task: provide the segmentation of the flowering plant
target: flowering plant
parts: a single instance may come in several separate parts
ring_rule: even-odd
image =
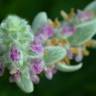
[[[0,27],[0,76],[2,76],[4,72],[5,67],[6,68],[8,69],[10,74],[10,79],[9,77],[10,82],[15,82],[23,91],[28,93],[33,92],[34,89],[33,84],[38,84],[40,80],[40,74],[45,74],[46,78],[50,80],[54,77],[53,76],[57,71],[70,72],[78,70],[82,67],[82,61],[84,56],[88,56],[89,52],[87,48],[90,47],[95,48],[96,46],[96,41],[92,38],[96,33],[96,12],[95,8],[96,4],[96,1],[94,1],[85,8],[84,11],[78,10],[76,14],[72,8],[71,13],[67,15],[64,11],[61,11],[61,14],[64,19],[65,20],[60,21],[56,18],[53,22],[49,17],[48,19],[46,12],[39,12],[33,21],[32,26],[28,24],[26,20],[19,17],[15,15],[10,15],[5,19],[1,22]],[[70,64],[72,59],[79,64],[76,65]]]

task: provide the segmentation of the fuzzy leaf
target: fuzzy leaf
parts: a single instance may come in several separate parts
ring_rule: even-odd
[[[16,82],[17,84],[24,92],[29,93],[33,92],[34,88],[33,90],[33,84],[30,78],[29,71],[27,70],[23,70],[25,71],[21,73],[21,78],[17,81]]]
[[[96,1],[93,1],[93,2],[86,6],[85,9],[87,11],[91,11],[96,13]]]
[[[61,71],[66,72],[71,72],[79,70],[82,66],[82,63],[81,63],[77,65],[70,65],[63,63],[58,63],[60,64],[56,64],[56,68]]]
[[[59,47],[59,46],[54,47],[50,46],[52,47],[46,47],[45,49],[45,53],[46,51],[44,58],[45,62],[47,65],[51,65],[56,63],[65,57],[66,53],[66,51],[63,47]]]
[[[71,36],[68,38],[69,42],[73,45],[80,45],[91,39],[96,33],[96,19],[90,21],[88,21],[84,23],[79,24],[76,26],[77,30],[77,32],[76,32]]]
[[[34,32],[34,33],[38,32],[39,29],[48,22],[47,15],[45,12],[41,12],[39,13],[38,13],[36,17],[34,19],[32,24],[32,28]]]

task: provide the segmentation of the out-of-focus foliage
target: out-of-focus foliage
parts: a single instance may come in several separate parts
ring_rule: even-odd
[[[46,77],[42,76],[41,77],[42,80],[41,80],[40,84],[36,85],[35,90],[32,94],[26,94],[21,91],[15,84],[10,84],[7,79],[9,74],[6,74],[9,72],[5,72],[5,75],[1,78],[0,79],[0,96],[62,96],[96,96],[96,59],[96,50],[94,49],[88,49],[91,50],[90,57],[84,58],[84,65],[82,69],[76,72],[70,73],[64,73],[60,72],[54,76],[54,78],[50,81],[44,78]],[[70,8],[81,9],[82,9],[89,3],[94,0],[91,0],[55,0],[0,0],[0,20],[1,20],[5,17],[10,14],[16,14],[29,20],[30,24],[31,23],[34,17],[38,12],[42,11],[46,11],[50,17],[54,19],[58,16],[60,20],[61,19],[60,14],[59,15],[61,9],[62,9],[68,12],[70,11]]]

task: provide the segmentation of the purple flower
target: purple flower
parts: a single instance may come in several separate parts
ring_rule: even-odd
[[[36,41],[32,42],[31,47],[32,51],[38,54],[42,54],[44,51],[43,45],[39,42],[35,40]]]
[[[31,79],[34,84],[38,84],[40,81],[40,79],[38,75],[36,75],[32,74],[31,77]]]
[[[78,12],[77,16],[80,21],[86,21],[90,20],[93,16],[94,15],[90,12],[84,11],[86,12],[79,11]]]
[[[12,61],[19,61],[20,59],[20,55],[21,57],[20,51],[16,46],[12,46],[12,47],[9,53],[9,56]]]
[[[50,80],[54,77],[53,76],[57,71],[55,67],[46,67],[44,70],[46,78]]]
[[[31,65],[30,69],[31,67],[31,72],[34,74],[39,74],[43,71],[44,65],[44,64],[43,60],[42,60],[38,58],[39,59],[32,59]]]
[[[69,51],[68,49],[67,54],[67,55],[69,59],[73,59],[74,56],[73,55],[70,49]]]
[[[3,76],[4,72],[4,66],[0,61],[0,76]]]
[[[45,34],[39,33],[37,35],[36,33],[35,40],[39,42],[40,43],[44,43],[42,42],[46,41],[46,37],[43,35]]]
[[[82,51],[81,47],[79,50],[78,48],[78,53],[75,57],[75,59],[77,62],[81,62],[83,58]]]
[[[48,38],[52,37],[54,33],[53,34],[53,30],[52,26],[48,25],[46,25],[42,27],[36,35],[35,38],[37,41],[42,42],[46,41]]]
[[[10,79],[9,77],[10,82],[14,82],[20,79],[21,74],[19,70],[17,70],[16,73],[12,74],[11,73]]]
[[[53,30],[52,26],[48,25],[46,25],[41,28],[41,33],[45,35],[45,37],[49,37],[48,38],[52,37],[54,33],[53,34]]]
[[[77,55],[75,58],[76,62],[81,62],[83,58],[83,56],[81,55]]]
[[[62,26],[62,30],[61,34],[66,36],[70,36],[74,34],[76,31],[76,29],[74,25],[72,24],[65,24]]]

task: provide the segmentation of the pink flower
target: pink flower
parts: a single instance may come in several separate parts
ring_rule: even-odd
[[[83,21],[87,21],[91,19],[92,19],[93,15],[91,12],[86,12],[88,11],[82,12],[83,11],[78,11],[77,16],[79,20],[83,22]]]
[[[74,25],[72,24],[65,24],[62,26],[62,30],[61,34],[66,36],[70,36],[74,34],[76,31],[76,29]]]
[[[80,47],[78,50],[78,53],[75,57],[75,61],[77,62],[81,62],[83,58],[82,49]]]
[[[17,70],[17,72],[13,74],[11,74],[10,79],[9,77],[10,82],[14,82],[20,79],[21,74],[19,70]]]
[[[10,59],[13,61],[19,61],[21,56],[20,51],[16,46],[13,46],[10,51],[9,54]]]
[[[73,54],[70,49],[69,51],[68,49],[67,54],[67,55],[69,59],[73,59],[74,55]]]
[[[56,68],[52,66],[53,67],[48,67],[44,68],[44,72],[47,79],[51,80],[52,79],[54,74],[57,72]]]
[[[31,67],[31,72],[34,74],[40,74],[43,70],[44,66],[44,62],[40,59],[39,58],[37,59],[32,59],[31,65],[30,69]]]
[[[52,37],[54,33],[53,34],[53,30],[52,26],[48,25],[46,25],[41,28],[41,33],[45,35],[44,36],[48,38]]]
[[[38,75],[32,74],[31,77],[31,79],[34,84],[38,84],[40,81],[40,79]]]
[[[32,51],[38,54],[42,54],[44,51],[43,45],[39,42],[35,40],[31,45],[31,47]]]
[[[36,35],[35,38],[37,41],[42,42],[46,41],[48,38],[52,37],[54,33],[53,30],[52,26],[48,25],[46,25],[42,27]]]

